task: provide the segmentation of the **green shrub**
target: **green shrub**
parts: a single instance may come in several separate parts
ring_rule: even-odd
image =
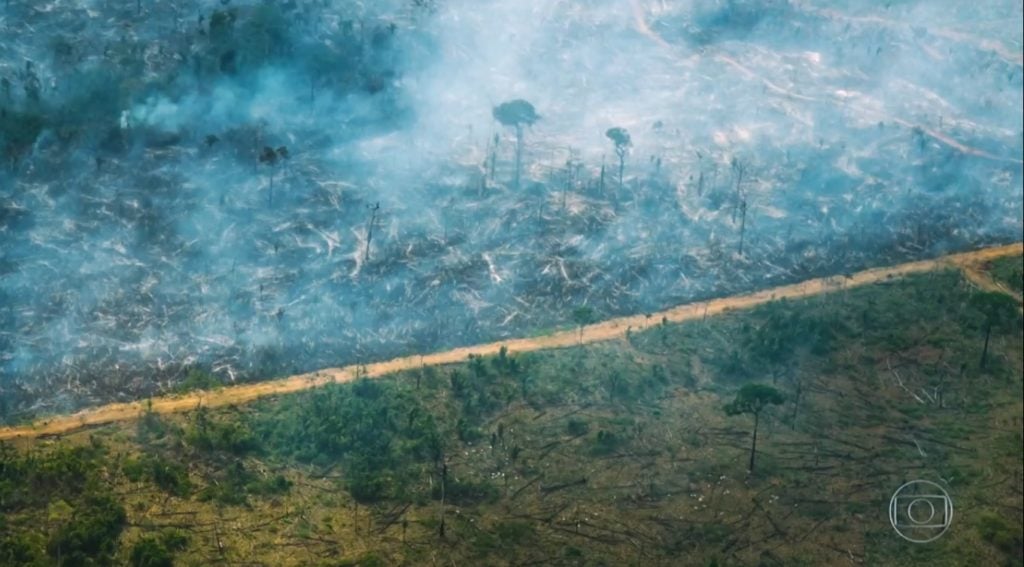
[[[152,411],[151,407],[147,407],[147,409],[142,415],[137,423],[136,432],[136,437],[139,442],[143,444],[147,444],[155,440],[160,440],[172,429],[163,419],[158,413]],[[152,404],[150,399],[146,404]]]
[[[134,544],[130,553],[130,564],[134,567],[173,567],[173,555],[159,539],[151,536],[146,536]]]
[[[181,464],[157,458],[150,460],[150,470],[153,481],[160,489],[167,493],[180,497],[186,497],[191,491],[191,485],[186,468]]]
[[[196,423],[186,432],[185,439],[188,444],[205,451],[219,451],[237,455],[241,455],[251,452],[259,447],[251,430],[245,424],[234,421],[215,421],[207,418],[204,412],[197,414]]]
[[[261,415],[255,426],[265,440],[268,451],[320,466],[342,464],[346,485],[353,497],[362,502],[374,502],[406,495],[406,487],[414,484],[412,479],[420,474],[420,462],[441,460],[443,453],[442,437],[435,419],[419,399],[402,390],[393,382],[363,379],[347,385],[334,385],[291,398],[276,406],[278,412]],[[464,421],[461,434],[464,438],[476,440],[482,436],[475,424]]]
[[[1018,565],[1024,548],[1024,543],[1019,526],[1015,527],[1001,517],[991,512],[986,512],[980,516],[976,524],[976,529],[982,538],[1012,558],[1016,558]]]
[[[594,456],[601,456],[611,454],[619,447],[622,441],[619,435],[603,429],[599,430],[594,440],[595,441],[591,451]]]
[[[390,563],[381,558],[377,553],[371,552],[362,555],[356,558],[337,561],[335,562],[326,563],[324,567],[384,567]]]
[[[156,536],[145,536],[133,545],[128,559],[132,567],[172,567],[174,563],[173,558],[175,552],[186,548],[188,544],[188,537],[179,530],[167,530]]]
[[[568,434],[574,437],[577,437],[585,435],[589,432],[590,428],[588,423],[584,420],[576,418],[571,418],[567,423],[567,430]]]
[[[162,459],[158,456],[144,456],[139,459],[128,459],[121,467],[121,471],[127,479],[133,482],[151,481],[163,491],[184,498],[191,490],[191,483],[188,479],[188,472],[183,465]]]
[[[288,493],[292,486],[292,482],[282,475],[279,474],[272,477],[251,482],[247,487],[248,492],[258,495],[279,495]]]
[[[117,548],[118,540],[126,522],[126,515],[122,506],[112,496],[102,495],[90,497],[75,509],[73,517],[53,535],[47,546],[49,556],[55,560],[60,559],[60,564],[68,567],[110,564]]]
[[[185,379],[174,388],[175,393],[183,393],[198,390],[214,390],[223,387],[223,381],[215,376],[197,368],[193,368],[188,371]]]
[[[477,482],[470,480],[460,480],[450,476],[446,484],[445,497],[446,501],[453,504],[463,506],[492,502],[497,499],[500,493],[498,488],[486,482]],[[439,500],[441,496],[441,488],[440,483],[434,483],[433,498]]]
[[[525,544],[537,534],[530,523],[522,521],[501,521],[495,527],[495,533],[507,547],[519,546]]]
[[[4,517],[0,515],[0,565],[48,565],[44,553],[45,541],[40,534],[32,532],[22,533],[14,533],[5,523]]]

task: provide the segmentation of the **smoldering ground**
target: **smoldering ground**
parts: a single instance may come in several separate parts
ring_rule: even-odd
[[[732,1],[719,3],[606,0],[315,2],[12,2],[0,11],[4,170],[0,182],[0,400],[9,419],[29,408],[52,410],[172,388],[194,366],[227,380],[248,380],[516,335],[570,322],[572,308],[586,303],[602,316],[631,313],[793,280],[1022,238],[1020,3],[901,2],[887,8],[871,2]],[[522,182],[514,186],[516,133],[493,119],[493,107],[511,99],[529,100],[541,118],[524,132]],[[605,134],[613,126],[629,131],[621,184],[615,145]]]

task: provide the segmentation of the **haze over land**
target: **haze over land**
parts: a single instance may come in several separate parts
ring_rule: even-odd
[[[98,398],[130,398],[171,386],[196,364],[229,381],[254,379],[503,338],[570,322],[572,308],[586,303],[602,316],[641,313],[676,303],[1022,238],[1022,8],[1018,2],[844,2],[468,1],[365,3],[143,2],[140,14],[134,2],[13,2],[0,12],[0,74],[11,86],[0,91],[0,144],[8,166],[0,175],[0,408],[7,419],[29,408],[62,409]],[[523,182],[514,188],[515,133],[492,118],[492,107],[513,98],[531,101],[542,118],[526,132]],[[617,157],[605,131],[626,127],[633,143],[619,187]],[[287,147],[287,158],[260,161],[264,148]],[[372,204],[381,204],[367,253]]]

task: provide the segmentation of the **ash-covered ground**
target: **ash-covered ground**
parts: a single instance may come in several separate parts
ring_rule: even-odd
[[[0,8],[0,337],[0,420],[165,391],[195,366],[235,382],[515,336],[569,323],[573,309],[586,304],[599,316],[648,312],[668,305],[1022,238],[1022,9],[1019,2],[782,0],[698,2],[648,0],[118,1],[10,1]],[[516,130],[496,122],[492,109],[516,98],[529,101],[541,118],[524,130],[521,182],[515,186]],[[621,184],[619,156],[608,129],[627,129]]]

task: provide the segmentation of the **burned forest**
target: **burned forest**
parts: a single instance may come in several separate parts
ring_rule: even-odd
[[[560,3],[374,2],[12,2],[0,11],[0,146],[5,160],[0,177],[0,386],[5,420],[171,391],[196,367],[226,384],[446,348],[571,325],[573,309],[585,305],[601,317],[647,312],[680,303],[1019,239],[1021,224],[1021,59],[1001,44],[979,14],[977,35],[951,33],[949,15],[924,4],[896,5],[874,20],[861,13],[869,8],[739,0],[716,8],[637,2]],[[990,5],[991,17],[1020,18],[1019,6]]]
[[[0,565],[965,565],[1022,565],[1022,249],[1024,238],[1024,9],[1018,1],[935,0],[5,0],[0,15]],[[939,488],[900,507],[899,492],[916,478]],[[913,537],[936,526],[916,519],[926,505],[942,530],[920,546]]]

